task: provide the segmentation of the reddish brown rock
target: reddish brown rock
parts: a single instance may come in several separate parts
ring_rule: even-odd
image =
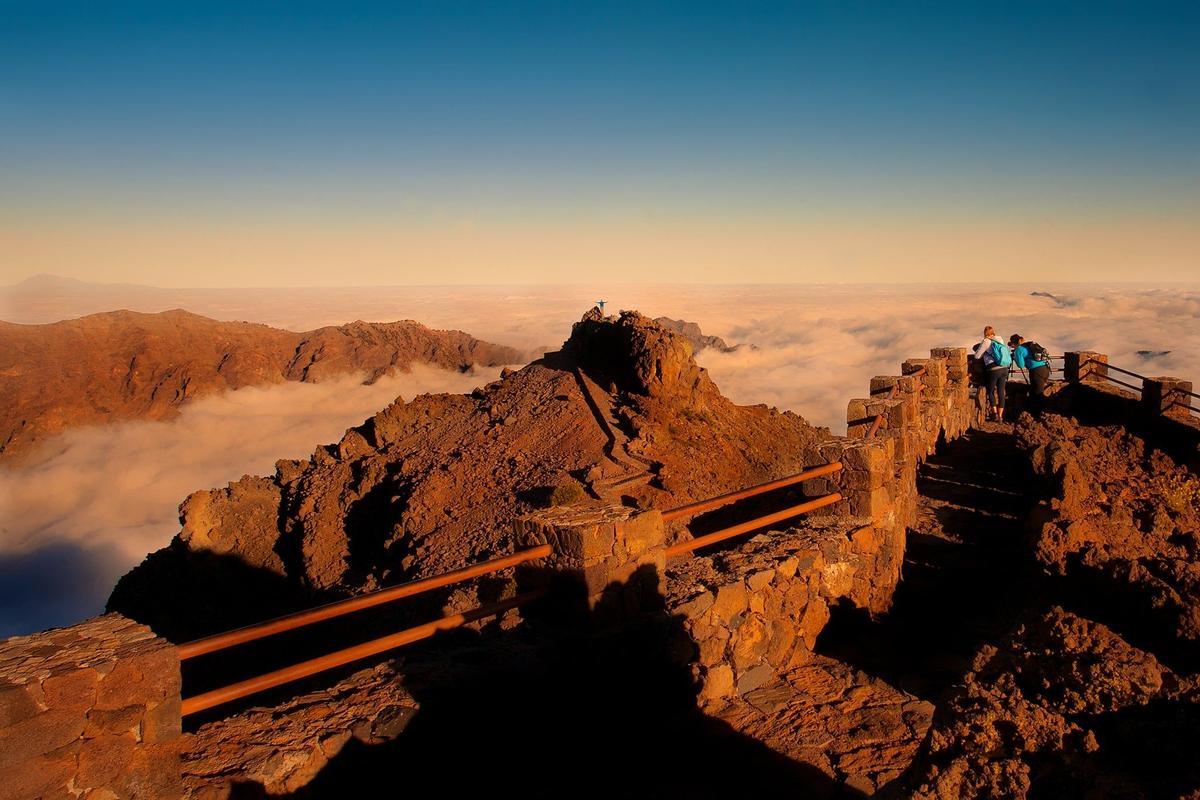
[[[228,797],[234,782],[256,784],[272,795],[293,791],[305,785],[353,739],[366,744],[378,744],[397,737],[417,711],[417,703],[404,687],[402,678],[392,666],[385,664],[356,673],[326,689],[309,692],[271,708],[253,708],[202,726],[195,734],[187,736],[182,754],[185,796],[209,800]]]
[[[978,653],[973,669],[939,706],[927,748],[913,769],[911,787],[900,796],[935,798],[1027,797],[1035,784],[1049,796],[1140,797],[1170,796],[1171,787],[1197,786],[1200,775],[1190,754],[1200,735],[1200,710],[1189,680],[1179,679],[1149,654],[1130,645],[1107,627],[1056,608],[1028,621],[998,646],[986,646]]]
[[[1066,417],[1047,413],[1036,420],[1025,414],[1017,428],[1030,451],[1034,470],[1052,481],[1055,498],[1043,513],[1034,550],[1039,561],[1054,574],[1087,578],[1106,588],[1183,640],[1200,641],[1200,479],[1184,467],[1121,427],[1085,427]]]
[[[18,457],[49,436],[75,426],[127,419],[167,419],[177,414],[183,402],[222,390],[287,381],[317,382],[346,374],[363,373],[368,384],[387,374],[406,371],[416,362],[452,369],[519,363],[525,359],[514,349],[477,340],[459,331],[434,331],[412,321],[381,323],[357,322],[298,333],[250,323],[216,321],[178,309],[157,314],[114,311],[46,325],[0,324],[0,460]]]
[[[410,402],[397,401],[333,445],[319,448],[310,460],[279,462],[275,476],[244,479],[224,489],[196,493],[183,505],[183,531],[171,548],[154,555],[119,585],[109,606],[181,635],[194,633],[185,622],[203,613],[205,625],[221,624],[219,581],[196,570],[202,555],[205,567],[256,568],[253,578],[281,574],[287,586],[349,594],[402,580],[442,573],[514,548],[513,520],[547,504],[554,488],[581,481],[588,496],[645,508],[666,508],[799,471],[828,434],[792,414],[760,406],[740,407],[727,400],[692,359],[690,343],[633,311],[612,319],[593,312],[577,325],[563,349],[471,394],[419,396]],[[231,603],[232,624],[246,603]],[[183,594],[190,600],[175,607],[170,598]],[[230,579],[232,589],[250,579]],[[280,597],[278,587],[262,593]],[[201,595],[204,608],[190,601]]]

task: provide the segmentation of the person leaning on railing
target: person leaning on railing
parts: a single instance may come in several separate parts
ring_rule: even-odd
[[[1027,342],[1019,333],[1015,333],[1010,337],[1009,345],[1013,350],[1013,359],[1017,368],[1028,371],[1028,379],[1032,389],[1032,396],[1040,398],[1045,396],[1045,392],[1050,380],[1051,373],[1048,354],[1041,346],[1034,342]]]
[[[989,418],[998,421],[1003,419],[1007,378],[1012,365],[1012,353],[1003,341],[996,336],[993,326],[988,325],[984,330],[984,339],[973,348],[974,356],[983,362],[986,390],[989,407]]]

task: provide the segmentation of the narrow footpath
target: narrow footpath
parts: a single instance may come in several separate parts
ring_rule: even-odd
[[[916,528],[909,531],[903,575],[891,612],[875,620],[856,610],[839,607],[818,641],[817,652],[848,663],[920,698],[935,702],[943,690],[966,672],[978,647],[1005,634],[1024,610],[1041,602],[1043,582],[1027,553],[1026,514],[1036,501],[1035,484],[1024,453],[1018,449],[1010,426],[997,424],[974,430],[942,448],[921,467],[918,478],[919,510]]]

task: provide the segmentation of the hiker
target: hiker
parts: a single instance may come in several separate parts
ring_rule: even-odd
[[[1028,371],[1028,380],[1031,387],[1031,398],[1043,399],[1050,380],[1049,354],[1046,349],[1036,342],[1027,342],[1020,334],[1015,333],[1010,337],[1009,345],[1013,350],[1013,361],[1018,368]]]
[[[973,348],[974,356],[982,361],[984,369],[986,391],[989,408],[989,419],[1002,421],[1004,411],[1006,382],[1012,365],[1012,353],[1006,344],[996,336],[994,328],[990,325],[985,327],[983,340]]]

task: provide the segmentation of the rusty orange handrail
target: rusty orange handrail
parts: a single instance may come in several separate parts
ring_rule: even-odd
[[[399,585],[281,617],[264,622],[185,643],[178,647],[179,659],[184,660],[224,649],[269,636],[432,590],[551,555],[552,549],[548,543],[527,550],[433,577]]]
[[[806,470],[797,474],[707,499],[664,511],[661,516],[664,522],[715,508],[746,498],[840,471],[844,467],[839,461]]]
[[[693,539],[678,543],[666,549],[665,554],[669,556],[677,555],[703,547],[773,523],[782,521],[816,509],[838,502],[843,499],[841,493],[833,493],[801,504]]]
[[[440,632],[454,629],[473,621],[498,614],[540,598],[546,590],[536,590],[486,606],[447,616],[435,621],[408,629],[236,683],[184,699],[181,708],[181,715],[185,717],[231,701],[310,676],[418,641],[429,638]]]

